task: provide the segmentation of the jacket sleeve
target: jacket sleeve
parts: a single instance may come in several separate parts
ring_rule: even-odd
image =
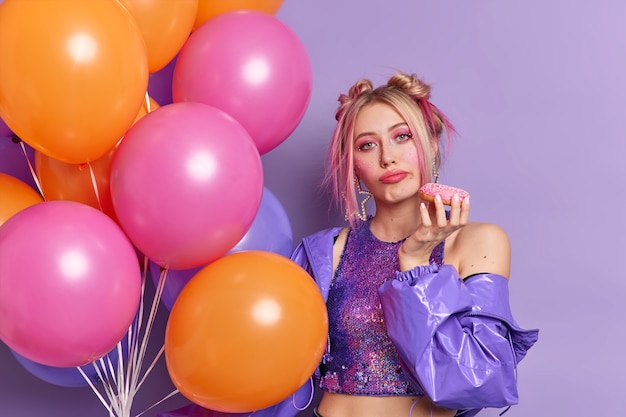
[[[538,339],[538,330],[525,330],[519,327],[512,317],[509,303],[508,280],[503,276],[487,273],[474,275],[463,281],[452,265],[421,266],[409,271],[396,273],[395,278],[384,283],[379,289],[379,293],[389,336],[397,348],[402,364],[411,376],[412,381],[426,393],[437,406],[461,411],[456,415],[473,415],[469,410],[491,407],[504,407],[518,403],[517,382],[517,364]]]
[[[290,259],[295,262],[304,269],[310,274],[312,274],[311,267],[303,242],[300,242],[296,247],[292,253]]]

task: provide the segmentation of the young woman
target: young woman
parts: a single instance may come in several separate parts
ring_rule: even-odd
[[[537,339],[538,331],[520,329],[511,315],[508,299],[508,281],[510,269],[510,246],[507,234],[497,224],[469,222],[470,199],[455,193],[447,209],[438,195],[432,202],[423,201],[418,191],[423,184],[436,180],[443,147],[442,140],[453,132],[445,116],[430,101],[430,87],[414,75],[398,73],[376,89],[369,80],[359,80],[347,94],[339,97],[340,105],[336,115],[338,123],[330,147],[327,180],[349,223],[349,227],[327,229],[305,238],[291,257],[307,270],[317,282],[327,302],[329,321],[329,343],[316,379],[322,394],[314,414],[325,417],[372,417],[473,416],[483,407],[503,407],[517,403],[516,366]],[[372,198],[375,205],[374,214],[366,213],[365,201]],[[286,408],[280,408],[278,415],[287,416]]]

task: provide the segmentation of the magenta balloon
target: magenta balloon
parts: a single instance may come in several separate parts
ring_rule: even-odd
[[[212,105],[230,114],[248,130],[262,156],[283,142],[295,129],[303,117],[310,99],[312,88],[312,70],[308,55],[301,41],[289,27],[274,16],[263,12],[238,10],[217,15],[193,32],[181,50],[173,74],[172,86],[174,102],[191,101]]]
[[[170,104],[159,108],[140,119],[127,133],[119,146],[113,159],[111,171],[111,195],[116,214],[122,227],[138,249],[158,265],[171,269],[189,269],[206,264],[222,256],[242,238],[252,223],[259,207],[263,188],[263,173],[260,155],[246,130],[233,118],[221,110],[205,104],[188,102]]]
[[[107,354],[121,339],[127,331],[137,312],[141,291],[141,274],[135,250],[118,225],[102,212],[81,203],[60,200],[40,203],[27,208],[14,215],[0,227],[0,339],[20,355],[41,364],[58,367],[83,366]]]

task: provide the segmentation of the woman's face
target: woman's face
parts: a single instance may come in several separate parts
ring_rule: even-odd
[[[415,196],[421,184],[419,169],[419,161],[416,143],[405,121],[395,109],[389,105],[384,103],[374,102],[363,107],[356,116],[353,143],[355,172],[364,184],[373,195],[379,204],[383,202],[396,203]]]

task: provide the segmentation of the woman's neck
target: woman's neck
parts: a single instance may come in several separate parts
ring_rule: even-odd
[[[370,228],[372,232],[379,240],[393,242],[401,240],[414,233],[421,222],[418,205],[410,203],[406,203],[394,205],[377,205],[375,216],[371,219]]]

